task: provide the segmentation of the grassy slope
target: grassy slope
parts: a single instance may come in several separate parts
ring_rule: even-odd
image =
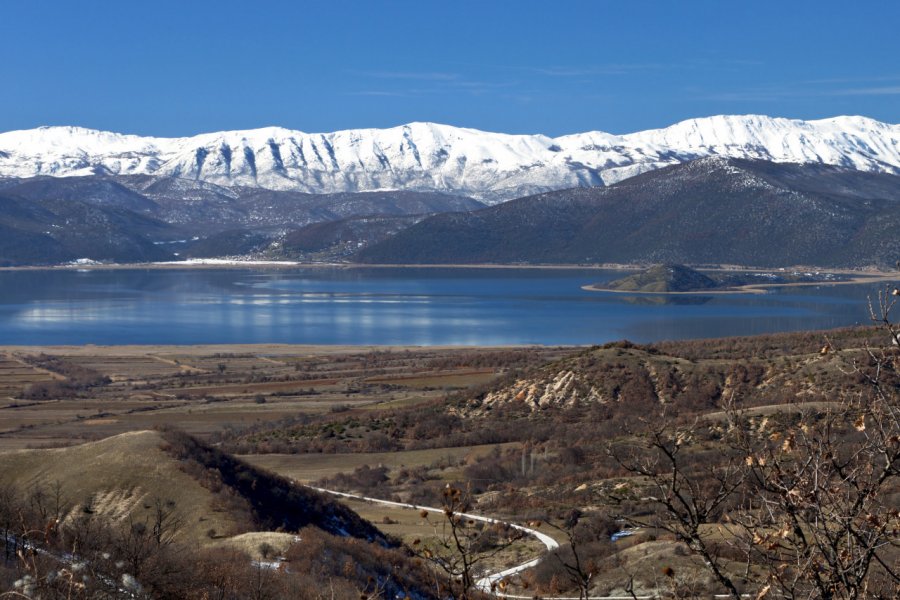
[[[73,515],[85,508],[116,520],[128,519],[143,520],[150,514],[156,500],[172,501],[182,526],[181,539],[206,544],[223,536],[255,530],[276,530],[295,531],[307,525],[313,525],[331,533],[344,534],[383,544],[390,543],[376,528],[345,507],[313,491],[294,486],[285,479],[249,465],[177,432],[137,431],[69,448],[13,451],[1,454],[0,484],[27,491],[39,486],[52,495],[58,484],[63,503]]]
[[[49,490],[59,483],[65,503],[77,512],[89,503],[93,511],[119,518],[130,516],[141,521],[150,511],[144,506],[152,506],[155,499],[172,500],[183,525],[182,535],[185,539],[208,540],[207,531],[227,532],[236,529],[246,517],[216,510],[213,506],[214,495],[195,479],[180,469],[177,461],[160,447],[165,443],[159,432],[139,431],[119,435],[99,441],[68,448],[14,451],[0,454],[0,483],[24,490],[39,486]]]

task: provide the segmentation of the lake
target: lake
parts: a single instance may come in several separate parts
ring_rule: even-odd
[[[746,294],[666,298],[583,291],[580,286],[622,277],[622,271],[549,269],[405,268],[222,268],[0,271],[0,344],[157,344],[260,343],[434,345],[593,344],[626,338],[636,342],[830,328],[868,322],[866,299],[877,292],[881,284],[785,288],[763,295]]]

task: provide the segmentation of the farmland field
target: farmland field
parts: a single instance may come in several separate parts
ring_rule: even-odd
[[[136,346],[0,347],[0,449],[51,447],[95,440],[129,431],[174,425],[194,435],[211,439],[223,431],[305,416],[416,405],[462,389],[490,383],[508,370],[501,356],[514,350],[507,348],[330,347],[277,345]],[[533,361],[542,362],[567,354],[566,348],[528,348]],[[317,461],[315,471],[325,473],[331,464]]]

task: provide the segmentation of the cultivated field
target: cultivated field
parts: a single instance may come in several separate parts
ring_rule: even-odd
[[[99,439],[125,432],[174,425],[194,435],[209,439],[226,430],[276,422],[281,419],[412,405],[441,397],[451,392],[489,383],[509,370],[502,357],[513,350],[505,348],[492,349],[286,346],[282,345],[229,346],[13,347],[0,348],[0,450],[58,446]],[[529,348],[530,361],[545,362],[567,353],[565,349]]]

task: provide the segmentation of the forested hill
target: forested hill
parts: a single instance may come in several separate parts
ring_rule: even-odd
[[[470,213],[445,214],[428,218],[391,238],[362,250],[356,257],[363,263],[676,263],[699,264],[725,263],[752,266],[782,266],[802,264],[835,267],[893,265],[900,256],[895,233],[900,225],[900,176],[819,165],[782,164],[738,159],[706,158],[640,175],[605,188],[572,189],[536,195]]]

